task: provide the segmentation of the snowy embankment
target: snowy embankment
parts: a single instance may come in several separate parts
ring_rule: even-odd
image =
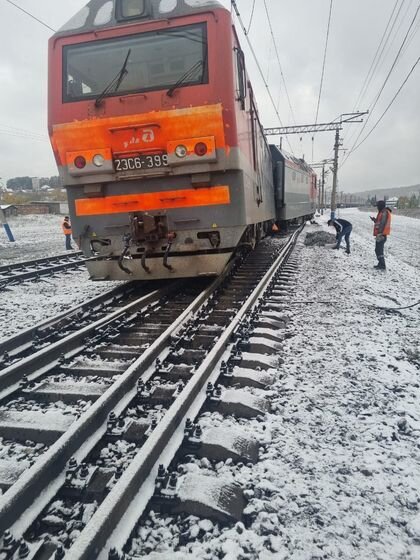
[[[29,215],[13,218],[9,218],[9,224],[15,238],[15,243],[10,243],[2,227],[0,227],[0,265],[4,265],[22,261],[31,260],[66,253],[64,237],[61,228],[63,217],[58,215]]]
[[[0,291],[0,341],[40,322],[72,308],[82,302],[108,291],[120,283],[114,282],[95,283],[89,280],[89,276],[85,268],[79,270],[59,273],[55,277],[46,276],[35,282],[27,282],[14,286],[9,287]],[[0,265],[46,257],[66,253],[64,236],[61,230],[62,216],[49,215],[41,216],[32,215],[8,220],[16,240],[15,244],[9,242],[4,231],[0,228]]]
[[[246,511],[248,523],[223,529],[212,523],[190,518],[178,523],[152,515],[133,543],[134,556],[154,560],[183,560],[195,558],[202,560],[294,560],[337,559],[414,560],[420,558],[420,388],[419,307],[388,313],[379,307],[403,307],[418,300],[420,291],[420,221],[402,217],[394,220],[393,234],[388,244],[388,272],[374,271],[375,257],[371,222],[366,214],[353,210],[340,214],[354,224],[353,251],[350,256],[327,247],[304,247],[302,238],[299,245],[301,268],[296,289],[288,308],[292,311],[291,338],[285,340],[280,355],[277,381],[268,389],[273,411],[265,420],[231,420],[245,425],[248,433],[253,433],[263,447],[257,465],[242,465],[239,469],[227,461],[213,467],[202,465],[227,480],[237,480],[245,489],[249,501]],[[311,226],[305,231],[326,228],[325,219],[322,226]]]

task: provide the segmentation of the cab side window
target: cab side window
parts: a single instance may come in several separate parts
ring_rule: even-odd
[[[235,46],[236,61],[237,77],[237,101],[240,101],[242,110],[245,110],[245,102],[247,95],[247,83],[246,79],[245,58],[243,51]]]

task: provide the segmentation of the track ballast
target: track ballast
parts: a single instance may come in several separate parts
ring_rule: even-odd
[[[6,433],[12,449],[21,444],[23,423],[16,420],[26,416],[25,403],[37,403],[30,417],[52,414],[58,418],[53,427],[33,424],[24,435],[31,445],[44,447],[35,453],[32,466],[12,483],[0,501],[0,528],[5,534],[0,552],[28,547],[32,558],[111,559],[130,558],[130,540],[136,527],[130,508],[135,507],[137,520],[150,506],[175,513],[196,507],[194,500],[184,489],[190,487],[176,469],[180,459],[187,452],[199,452],[203,436],[198,417],[204,411],[218,410],[220,414],[263,415],[269,406],[265,399],[256,397],[240,387],[264,387],[270,384],[270,376],[250,370],[269,369],[270,357],[256,359],[253,354],[275,354],[276,336],[271,334],[271,343],[257,335],[256,329],[281,322],[279,317],[265,317],[264,304],[276,292],[287,292],[292,268],[286,264],[299,232],[295,232],[288,240],[264,242],[242,262],[233,263],[225,275],[207,287],[196,281],[194,289],[182,283],[162,293],[149,294],[85,336],[75,336],[74,346],[63,356],[56,353],[53,363],[33,362],[24,380],[10,374],[7,383],[1,386],[4,405],[0,409],[0,438]],[[226,522],[241,518],[245,503],[241,488],[230,488],[221,481],[214,481],[225,504],[209,503],[199,514]],[[57,402],[67,407],[66,414],[57,413]],[[250,444],[248,453],[256,460],[255,447]],[[248,454],[237,449],[236,460]],[[222,437],[220,454],[226,455]]]

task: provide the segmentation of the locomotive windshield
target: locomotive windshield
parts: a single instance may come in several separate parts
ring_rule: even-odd
[[[63,101],[70,102],[97,98],[106,91],[106,96],[117,95],[165,89],[201,84],[208,82],[207,59],[207,32],[205,23],[170,29],[161,30],[119,38],[68,46],[64,47]],[[114,80],[121,72],[122,63],[127,56],[129,52],[123,81]],[[115,81],[119,86],[108,91],[109,85]]]

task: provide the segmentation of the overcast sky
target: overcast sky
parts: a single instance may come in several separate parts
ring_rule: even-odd
[[[16,9],[5,0],[0,0],[0,176],[3,180],[15,176],[49,176],[57,173],[50,146],[47,139],[47,42],[51,33],[47,29]],[[315,123],[330,0],[266,0],[295,119],[290,111],[264,9],[264,0],[256,0],[255,11],[249,35],[265,76],[268,81],[284,125]],[[392,0],[334,0],[323,87],[318,122],[327,122],[355,108],[361,110],[368,108],[383,84],[419,5],[419,0],[397,0],[401,11],[382,61],[362,102],[354,106],[396,1]],[[363,145],[351,155],[340,171],[339,190],[353,192],[374,188],[420,184],[420,65],[419,63],[397,100],[377,128]],[[403,51],[363,134],[361,140],[381,115],[420,55],[420,13]],[[86,4],[86,0],[12,0],[55,29],[59,28],[79,9]],[[278,126],[279,122],[241,31],[240,38],[247,56],[248,70],[255,89],[263,124],[267,127]],[[334,133],[320,133],[315,137],[314,150],[316,161],[332,156]],[[312,136],[290,137],[294,153],[312,161]],[[249,25],[253,0],[236,0],[245,26]],[[361,125],[350,125],[343,130],[344,148],[350,148]],[[15,129],[34,132],[36,140]]]

